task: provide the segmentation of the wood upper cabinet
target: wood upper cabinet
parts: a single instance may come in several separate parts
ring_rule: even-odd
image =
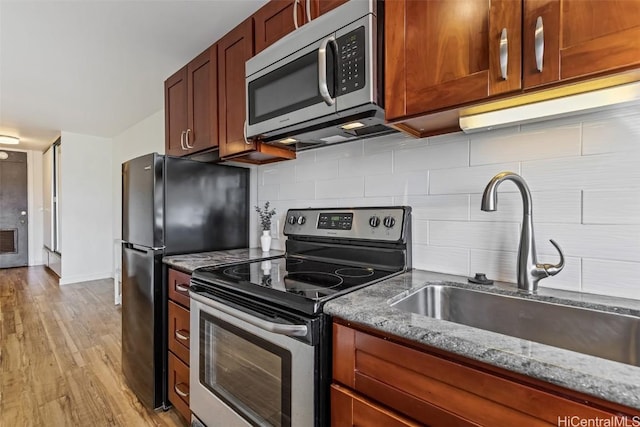
[[[495,95],[519,90],[521,86],[521,2],[510,0],[390,0],[385,2],[386,65],[385,97],[387,101],[386,116],[391,120],[466,104]]]
[[[319,16],[324,14],[347,2],[349,0],[310,0],[307,2],[311,4],[311,10],[312,20]],[[299,1],[305,1],[301,0]]]
[[[246,101],[245,62],[253,56],[253,39],[254,35],[253,18],[250,17],[218,41],[218,69],[219,89],[218,96],[220,157],[224,160],[231,159],[235,161],[251,163],[266,163],[295,158],[295,152],[282,148],[247,140],[246,135]]]
[[[257,54],[278,40],[296,29],[296,25],[301,26],[307,22],[306,13],[306,4],[305,0],[271,0],[253,15],[255,27],[255,53]]]
[[[219,103],[220,157],[225,158],[251,151],[256,149],[256,144],[245,139],[246,125],[245,119],[246,113],[245,62],[253,56],[253,24],[250,17],[218,41],[218,51]]]
[[[566,80],[571,80],[638,67],[640,63],[640,0],[525,0],[523,22],[523,76],[525,89]]]
[[[186,154],[184,144],[184,133],[188,127],[187,108],[187,68],[185,66],[166,80],[164,84],[165,89],[165,150],[166,154],[180,156]]]
[[[176,73],[165,81],[165,135],[166,143],[165,150],[167,154],[179,156],[186,155],[218,146],[217,117],[217,87],[216,46],[214,45],[205,51]]]

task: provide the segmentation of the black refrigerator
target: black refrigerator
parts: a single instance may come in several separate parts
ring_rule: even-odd
[[[162,257],[168,255],[248,247],[249,231],[249,170],[242,168],[205,163],[153,153],[122,163],[122,366],[125,381],[146,407],[154,409],[167,407],[167,288],[166,269],[162,269]]]

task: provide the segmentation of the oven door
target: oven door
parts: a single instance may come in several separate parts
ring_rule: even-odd
[[[314,347],[288,335],[306,335],[306,325],[274,323],[255,315],[201,295],[191,292],[191,320],[192,336],[199,338],[191,340],[190,363],[190,408],[208,427],[257,426],[314,426],[314,386],[315,382]]]

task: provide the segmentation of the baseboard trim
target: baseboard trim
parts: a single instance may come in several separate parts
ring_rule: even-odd
[[[110,270],[109,272],[97,273],[96,274],[84,275],[67,276],[59,278],[59,285],[66,285],[76,283],[96,280],[105,279],[113,279],[113,274]]]

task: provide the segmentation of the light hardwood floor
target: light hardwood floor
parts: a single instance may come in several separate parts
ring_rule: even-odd
[[[121,310],[113,304],[113,284],[108,279],[58,287],[56,276],[42,267],[0,269],[0,427],[25,426],[182,426],[186,425],[173,409],[166,412],[156,413],[145,409],[126,385],[121,372]]]

